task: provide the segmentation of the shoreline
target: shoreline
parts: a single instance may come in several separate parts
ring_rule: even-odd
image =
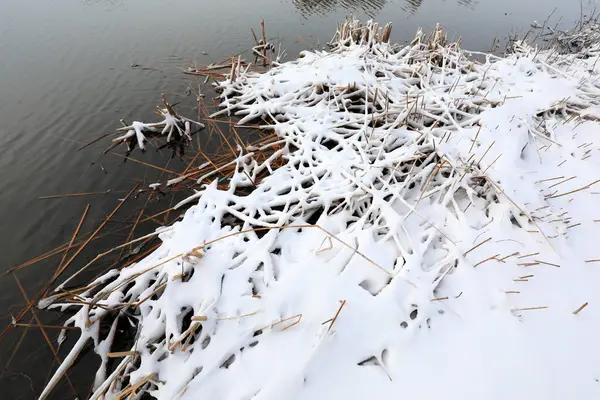
[[[494,256],[483,250],[487,241],[478,243],[482,228],[465,224],[465,218],[484,225],[488,218],[498,237],[517,238],[539,254],[533,259],[511,265],[511,272],[541,265],[555,267],[564,259],[556,250],[573,251],[563,238],[579,219],[566,219],[561,212],[579,214],[567,204],[548,205],[560,222],[550,234],[537,212],[550,200],[589,190],[597,181],[577,163],[573,179],[563,164],[549,168],[558,174],[515,182],[505,170],[527,157],[527,168],[539,168],[531,162],[544,151],[563,161],[558,135],[566,128],[583,130],[581,137],[590,137],[597,111],[586,106],[597,100],[594,86],[583,82],[579,88],[562,68],[568,61],[575,65],[574,75],[594,66],[567,54],[551,61],[525,44],[505,58],[492,56],[483,66],[467,59],[456,44],[446,44],[441,29],[428,38],[420,32],[411,46],[395,48],[387,43],[385,29],[350,21],[339,30],[336,44],[330,52],[306,53],[300,59],[279,65],[262,75],[235,69],[220,85],[226,100],[220,106],[266,119],[281,139],[271,157],[288,161],[274,169],[268,157],[261,164],[246,155],[237,159],[233,176],[221,191],[214,182],[193,198],[199,200],[171,230],[160,233],[163,246],[138,263],[95,282],[103,290],[79,293],[95,307],[84,306],[69,322],[84,332],[64,364],[66,368],[89,339],[97,340],[96,323],[111,311],[127,310],[134,302],[143,318],[137,339],[147,344],[117,356],[132,386],[118,387],[125,382],[117,374],[98,378],[96,398],[106,390],[126,396],[140,389],[161,398],[185,398],[190,381],[201,392],[206,384],[215,393],[229,393],[226,380],[254,373],[234,364],[236,359],[256,362],[265,374],[274,372],[260,361],[264,356],[285,372],[276,354],[287,339],[307,352],[330,343],[343,371],[368,387],[381,382],[358,368],[369,364],[382,370],[389,380],[403,369],[389,357],[408,343],[391,343],[373,328],[394,332],[414,331],[413,340],[440,310],[436,304],[462,298],[464,279],[490,285],[489,278],[508,280],[505,272],[485,276],[456,272],[452,268],[480,270],[490,263],[504,265],[526,256],[515,246],[495,244]],[[474,318],[490,318],[477,303],[482,300],[512,315],[549,306],[505,304],[518,290],[504,290],[506,299],[489,301],[492,285],[481,291],[477,285],[468,288],[481,295],[461,306]],[[365,317],[373,326],[362,333],[383,345],[360,350],[365,354],[384,347],[362,361],[349,346],[351,339],[359,349],[360,334],[344,338],[347,342],[332,344],[334,333],[360,327]],[[280,375],[281,382],[290,382],[302,393],[302,385],[292,379],[296,370],[309,361],[299,351],[288,354],[292,368]],[[263,389],[276,399],[282,389],[257,377],[241,386],[245,395]],[[524,121],[506,123],[503,107],[523,115]],[[542,196],[519,187],[523,184],[546,185]],[[371,315],[376,309],[396,316],[394,324]],[[503,140],[493,140],[498,132],[485,118],[502,125]],[[111,335],[99,348],[106,364]],[[534,98],[517,86],[522,84],[544,94]],[[508,133],[515,129],[523,149],[519,150]],[[560,192],[549,190],[566,183],[580,185]],[[391,302],[381,309],[372,308],[380,297]],[[336,276],[320,271],[327,266],[340,269]],[[300,274],[303,258],[315,264]],[[323,279],[316,291],[306,279]],[[538,274],[552,283],[556,276],[543,271]],[[515,277],[527,283],[538,272]],[[137,356],[142,363],[136,370],[130,362]],[[163,323],[155,314],[157,307],[167,318]],[[593,156],[575,151],[582,162]],[[543,239],[529,238],[536,227]],[[544,294],[537,287],[526,299]],[[187,356],[195,366],[180,367]],[[63,375],[60,368],[48,388]],[[448,328],[462,328],[458,322],[450,321]],[[162,329],[168,341],[155,335]],[[424,237],[423,247],[412,240]],[[561,87],[546,90],[560,80]],[[314,388],[324,389],[320,378]],[[265,170],[271,174],[256,181]],[[510,326],[504,313],[499,319]]]

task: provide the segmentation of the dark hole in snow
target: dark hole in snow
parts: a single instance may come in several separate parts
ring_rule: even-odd
[[[313,179],[310,179],[306,180],[301,183],[301,187],[304,189],[306,189],[310,188],[314,185],[314,181]]]
[[[251,285],[251,291],[253,296],[255,296],[259,293],[257,288],[252,278],[249,278],[248,281]]]
[[[163,361],[164,360],[168,357],[169,353],[166,351],[165,350],[157,360],[159,362]]]
[[[367,280],[365,280],[359,284],[360,287],[367,291],[372,295],[375,296],[377,293],[370,282]]]
[[[257,230],[258,227],[257,227],[250,225],[250,229],[254,229],[254,231],[253,231],[257,236],[259,239],[265,236],[268,231],[269,230],[263,229],[259,229]]]
[[[141,396],[138,398],[141,400],[156,400],[158,399],[147,392],[143,392]],[[152,385],[153,386],[155,386],[151,384],[151,387],[149,387],[150,388],[146,390],[151,390]]]
[[[515,217],[512,215],[511,214],[510,221],[514,226],[515,226],[519,228],[523,228],[522,227]]]
[[[321,208],[316,209],[307,220],[307,224],[313,225],[316,224],[319,219],[323,213],[324,212],[324,208],[320,207]]]
[[[185,273],[182,277],[182,282],[187,282],[191,279],[195,272],[195,268],[193,266],[189,271],[185,272]]]
[[[368,358],[356,364],[360,366],[374,365],[379,366],[380,364],[376,357],[374,356],[372,356]]]
[[[331,150],[337,147],[340,144],[336,141],[331,139],[329,139],[325,141],[320,144],[325,147],[330,150]]]
[[[411,320],[415,320],[417,318],[418,314],[418,310],[417,309],[413,310],[410,314],[410,318]]]
[[[210,336],[206,336],[206,338],[202,341],[201,346],[202,349],[206,349],[210,343],[211,342],[211,338]]]
[[[402,321],[404,322],[401,322],[400,326],[405,329],[408,327],[408,323],[406,321]]]
[[[278,193],[277,191],[277,195],[281,196],[289,194],[291,191],[291,187],[288,187],[284,189],[279,191]]]
[[[181,312],[182,317],[181,322],[181,332],[183,332],[187,330],[190,326],[192,321],[192,317],[194,314],[193,308],[189,307],[182,307]]]
[[[227,359],[220,367],[221,368],[227,369],[232,365],[236,358],[235,353],[228,358]]]

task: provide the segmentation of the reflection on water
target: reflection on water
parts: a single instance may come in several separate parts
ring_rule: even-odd
[[[376,16],[386,4],[388,0],[293,0],[291,1],[304,17],[321,14],[326,14],[338,10],[343,10],[353,12],[361,11],[372,17]],[[424,0],[404,0],[404,4],[399,7],[403,10],[414,14],[421,6]],[[459,5],[473,9],[478,2],[477,0],[456,0]]]
[[[401,8],[412,13],[416,12],[416,11],[421,5],[423,1],[424,0],[405,0],[406,5]]]
[[[457,3],[462,6],[470,8],[474,8],[477,3],[478,5],[478,1],[476,0],[457,0]]]
[[[319,14],[325,14],[340,9],[355,12],[361,11],[372,17],[376,15],[383,7],[387,2],[387,0],[293,0],[291,1],[304,17]]]

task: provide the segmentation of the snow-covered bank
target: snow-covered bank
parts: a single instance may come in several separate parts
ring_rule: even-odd
[[[599,121],[600,87],[596,85],[599,51],[588,43],[574,55],[539,51],[519,42],[506,58],[485,55],[485,62],[477,63],[456,44],[447,44],[440,28],[429,37],[420,32],[408,47],[387,44],[389,31],[369,22],[365,27],[353,20],[341,26],[331,52],[304,52],[300,58],[260,74],[240,70],[221,84],[223,112],[242,116],[241,124],[262,117],[281,138],[279,149],[264,164],[242,153],[228,190],[218,190],[214,181],[197,194],[184,219],[160,235],[165,244],[147,258],[123,270],[110,272],[78,296],[85,303],[70,321],[84,332],[71,357],[91,338],[103,359],[93,398],[129,398],[145,391],[159,399],[361,399],[365,398],[454,399],[591,399],[600,397],[599,303],[600,249],[594,245],[600,231]],[[112,374],[105,369],[117,322],[107,337],[98,337],[100,319],[113,320],[117,313],[138,328],[135,343]],[[248,194],[237,189],[253,187],[254,178],[282,154],[288,160]]]

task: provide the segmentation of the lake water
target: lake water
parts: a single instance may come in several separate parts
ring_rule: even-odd
[[[281,41],[291,57],[307,46],[319,48],[332,37],[336,23],[351,13],[363,19],[372,17],[382,22],[394,22],[392,40],[403,42],[412,39],[418,26],[430,31],[440,21],[451,38],[463,37],[463,47],[475,50],[489,50],[495,37],[505,41],[507,35],[526,32],[534,19],[542,23],[552,13],[551,26],[572,27],[597,2],[585,0],[581,9],[579,0],[223,0],[22,0],[9,2],[4,0],[0,14],[0,198],[0,272],[26,261],[69,240],[87,204],[93,205],[81,232],[92,231],[125,193],[115,192],[102,196],[39,200],[42,195],[130,189],[135,181],[144,178],[148,184],[157,180],[160,172],[101,152],[111,143],[108,139],[77,153],[78,147],[120,126],[119,120],[153,120],[152,112],[162,93],[184,99],[181,112],[194,116],[194,112],[182,96],[193,82],[181,74],[181,67],[217,62],[233,54],[247,51],[253,43],[250,28],[259,29],[261,18],[266,21],[267,36]],[[0,397],[8,399],[33,398],[40,392],[51,368],[52,357],[38,329],[31,329],[22,337],[24,328],[18,326],[0,344]],[[23,305],[23,298],[12,276],[3,276],[0,281],[0,332]],[[31,298],[56,268],[56,259],[20,271],[18,275]],[[91,381],[89,361],[84,361],[70,373],[80,397],[84,399]],[[133,156],[163,166],[169,155],[151,151],[143,155],[138,152]],[[109,245],[95,242],[77,261],[79,266]],[[64,384],[56,388],[54,399],[74,398],[69,386]],[[24,340],[7,370],[3,370],[21,336]],[[45,323],[60,323],[61,317],[43,316]],[[174,159],[170,164],[175,169],[184,163]],[[51,339],[56,340],[57,331],[49,330]],[[137,234],[154,227],[141,227]]]

